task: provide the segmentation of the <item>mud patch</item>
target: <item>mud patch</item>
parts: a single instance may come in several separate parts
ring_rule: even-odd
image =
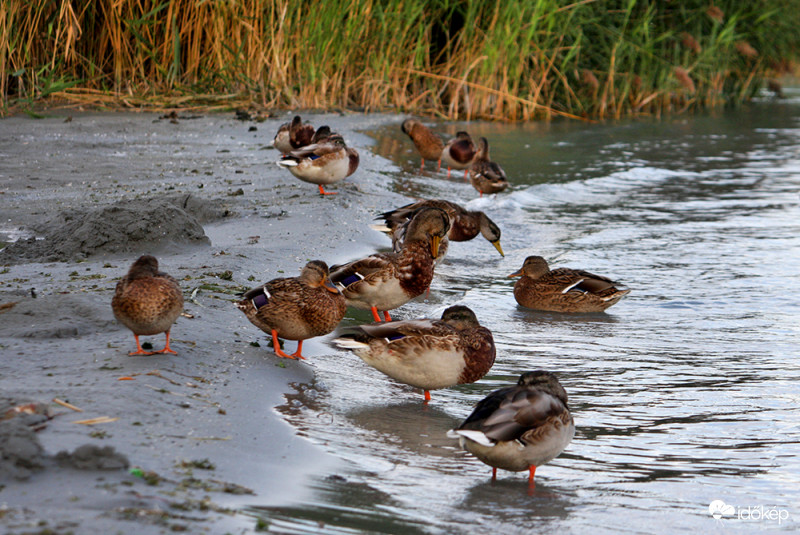
[[[84,470],[114,470],[127,469],[130,465],[128,458],[110,446],[101,447],[93,444],[86,444],[76,448],[72,453],[65,451],[61,451],[55,455],[55,459],[59,465]]]
[[[12,338],[33,338],[39,340],[53,338],[67,338],[72,339],[93,333],[117,330],[119,327],[113,319],[110,302],[102,302],[98,296],[66,294],[43,295],[35,299],[28,297],[21,299],[15,298],[13,307],[3,314],[3,319],[0,323],[0,336]],[[0,302],[5,301],[6,294],[0,294]]]
[[[173,245],[210,245],[210,241],[196,217],[179,205],[183,204],[206,220],[218,212],[187,196],[170,199],[158,198],[147,198],[124,200],[110,205],[82,210],[71,210],[62,212],[47,221],[35,226],[34,230],[41,238],[30,238],[13,243],[0,252],[0,263],[13,264],[30,262],[71,261],[82,260],[97,254],[137,254],[156,250]]]
[[[31,412],[16,411],[15,408],[27,406],[26,404],[19,404],[10,399],[4,398],[0,400],[0,481],[10,478],[22,480],[28,479],[34,472],[43,468],[47,459],[44,449],[34,431],[34,426],[47,417],[35,411]],[[30,403],[31,408],[36,404]]]

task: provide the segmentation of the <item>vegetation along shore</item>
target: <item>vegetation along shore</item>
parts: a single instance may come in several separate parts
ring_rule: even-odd
[[[227,110],[242,107],[261,109],[347,109],[409,113],[455,119],[532,120],[563,116],[584,119],[610,118],[640,114],[658,115],[692,109],[740,104],[775,77],[790,69],[800,48],[800,12],[790,0],[752,2],[696,0],[682,2],[526,0],[507,2],[397,0],[307,3],[284,0],[244,0],[233,2],[199,2],[192,0],[120,0],[116,2],[78,2],[71,0],[15,0],[0,3],[0,114],[5,115],[55,103],[119,108]]]

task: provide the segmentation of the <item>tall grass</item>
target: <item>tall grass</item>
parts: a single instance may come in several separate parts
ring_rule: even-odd
[[[617,117],[628,114],[653,114],[741,102],[751,97],[766,77],[787,68],[800,51],[800,11],[793,0],[694,0],[663,2],[628,0],[523,0],[503,2],[468,0],[328,0],[319,3],[284,0],[6,0],[0,3],[0,93],[3,113],[48,98],[77,103],[156,108],[227,108],[250,105],[266,108],[346,108],[401,111],[450,118],[520,120],[558,116],[589,118]]]

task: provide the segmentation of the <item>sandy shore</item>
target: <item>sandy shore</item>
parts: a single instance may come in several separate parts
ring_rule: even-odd
[[[341,462],[300,438],[273,410],[296,383],[311,383],[315,358],[330,351],[323,337],[304,344],[305,363],[276,358],[266,339],[231,303],[237,292],[278,276],[294,276],[310,258],[339,263],[386,246],[386,240],[368,227],[375,212],[407,200],[391,192],[385,172],[393,164],[368,152],[369,138],[357,131],[402,120],[396,116],[307,116],[314,125],[329,124],[361,153],[357,174],[329,189],[340,194],[321,198],[315,186],[301,182],[274,164],[279,154],[268,146],[284,116],[262,122],[238,120],[231,114],[168,119],[152,114],[56,112],[42,119],[19,116],[0,120],[0,242],[19,241],[0,252],[0,492],[0,524],[6,532],[159,533],[180,530],[238,533],[253,529],[256,519],[232,510],[247,505],[281,505],[307,496],[311,480],[336,474]],[[135,258],[144,253],[157,255],[163,269],[180,280],[186,300],[185,313],[171,331],[177,356],[128,357],[135,346],[132,334],[114,320],[110,307],[114,286]],[[147,338],[157,348],[163,347],[163,335]],[[104,417],[108,419],[92,426],[75,422]],[[63,400],[83,412],[55,403]]]

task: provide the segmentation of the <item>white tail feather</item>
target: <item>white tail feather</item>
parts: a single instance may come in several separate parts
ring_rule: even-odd
[[[390,233],[392,232],[390,228],[384,224],[371,224],[369,225],[372,229],[385,233]]]
[[[451,432],[456,435],[462,437],[467,438],[482,445],[489,447],[492,447],[496,445],[496,442],[488,438],[483,432],[475,430],[452,430]],[[447,436],[452,436],[449,432]]]
[[[368,348],[369,345],[352,339],[346,338],[337,338],[332,341],[339,347],[343,349],[350,349],[352,350],[364,348]]]
[[[298,163],[296,160],[288,159],[286,160],[281,160],[277,162],[276,162],[278,166],[283,167],[293,167],[298,165]]]

